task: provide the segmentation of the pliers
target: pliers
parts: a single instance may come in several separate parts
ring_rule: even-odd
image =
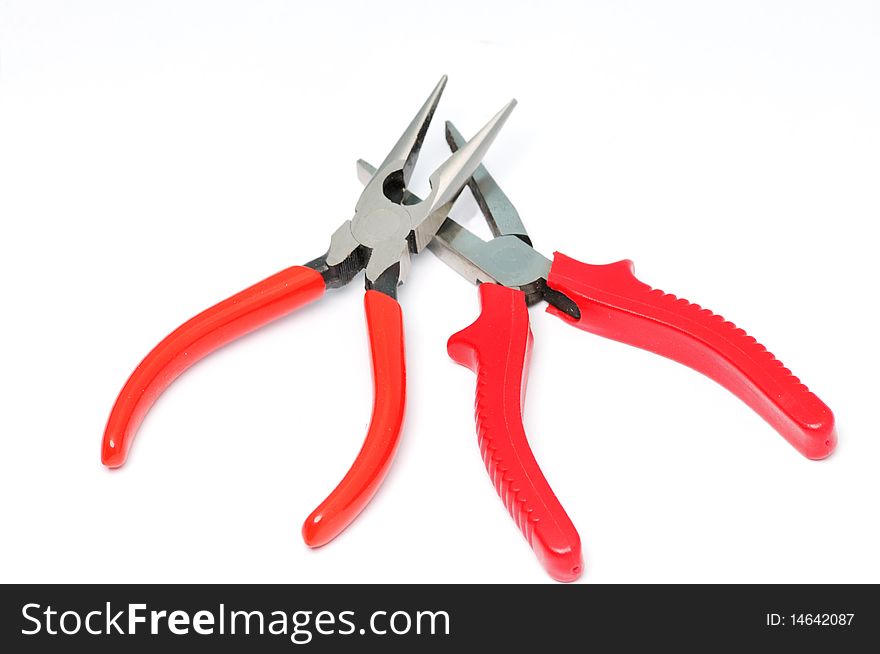
[[[444,75],[361,193],[353,216],[333,233],[327,253],[302,266],[292,266],[203,311],[173,331],[142,360],[123,387],[111,411],[102,441],[101,460],[111,469],[123,465],[138,427],[157,398],[181,373],[214,350],[321,297],[327,288],[338,288],[350,282],[363,269],[366,277],[365,309],[372,359],[374,398],[371,421],[362,447],[346,476],[306,520],[301,531],[306,544],[315,547],[325,544],[341,532],[363,509],[376,492],[391,465],[401,433],[405,401],[405,362],[402,312],[397,300],[397,287],[406,279],[411,255],[425,250],[516,104],[511,100],[467,143],[449,157],[430,177],[431,190],[425,199],[416,202],[405,193],[419,152],[447,79]]]
[[[832,411],[755,339],[717,314],[637,280],[631,260],[602,265],[587,264],[557,252],[552,261],[535,250],[518,213],[483,165],[478,166],[468,184],[494,236],[486,242],[449,217],[443,223],[428,248],[453,269],[478,286],[482,312],[474,323],[450,337],[447,347],[451,359],[477,373],[475,413],[479,450],[495,489],[544,568],[557,581],[574,581],[583,571],[582,547],[577,531],[544,476],[530,448],[522,422],[522,406],[532,342],[528,306],[545,300],[548,312],[578,328],[668,357],[700,372],[727,388],[774,427],[788,442],[809,459],[822,459],[832,453],[837,441]],[[446,140],[454,153],[465,143],[451,122],[446,123]],[[368,180],[375,169],[361,159],[357,165],[361,180]]]

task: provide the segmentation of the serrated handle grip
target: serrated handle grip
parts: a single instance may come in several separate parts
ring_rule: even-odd
[[[581,575],[583,564],[579,535],[543,474],[530,448],[522,422],[522,401],[525,394],[527,369],[532,340],[525,295],[520,291],[485,282],[479,287],[482,309],[480,316],[473,324],[452,336],[448,342],[448,354],[458,363],[473,370],[477,376],[475,411],[479,446],[486,468],[499,496],[544,568],[557,581],[572,581]]]
[[[577,304],[581,314],[578,320],[550,306],[548,311],[584,330],[659,354],[684,364],[710,377],[736,395],[768,422],[800,452],[809,459],[821,459],[831,454],[837,441],[832,411],[763,346],[741,329],[709,310],[651,287],[634,277],[632,262],[627,260],[605,265],[586,264],[556,252],[548,280],[548,287],[563,293]]]

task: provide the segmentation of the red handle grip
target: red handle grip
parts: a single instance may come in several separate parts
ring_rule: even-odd
[[[125,462],[134,436],[146,414],[159,396],[179,375],[210,353],[235,339],[283,316],[303,305],[320,298],[326,288],[320,273],[306,267],[294,266],[278,273],[209,308],[183,324],[161,341],[136,368],[122,389],[111,411],[103,438],[101,455],[102,461],[107,467],[119,467]]]
[[[365,507],[377,491],[388,471],[398,446],[403,421],[405,404],[405,362],[403,325],[401,308],[396,300],[378,291],[368,290],[365,295],[365,308],[371,351],[374,382],[374,400],[371,420],[364,443],[351,468],[335,489],[307,519],[302,528],[302,535],[307,545],[317,547],[324,545],[344,530]]]
[[[710,311],[644,284],[634,276],[632,262],[627,260],[605,265],[588,265],[556,252],[548,280],[548,287],[563,293],[577,304],[582,317],[575,319],[551,306],[548,310],[581,329],[657,353],[684,364],[710,377],[732,392],[766,420],[802,454],[811,459],[821,459],[831,454],[836,443],[833,414],[827,406],[761,345],[744,331]]]
[[[573,581],[582,574],[583,562],[579,535],[544,476],[529,446],[522,422],[522,402],[526,389],[527,366],[533,340],[530,328],[525,295],[520,291],[485,282],[479,288],[482,310],[476,322],[448,339],[448,353],[456,362],[473,370],[477,376],[475,411],[479,446],[488,472],[500,497],[544,568],[557,581]]]

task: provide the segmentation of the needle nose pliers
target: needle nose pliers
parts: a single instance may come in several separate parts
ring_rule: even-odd
[[[522,404],[532,343],[528,306],[545,300],[548,312],[581,329],[665,356],[707,375],[740,398],[808,459],[821,459],[831,454],[837,441],[832,411],[756,340],[717,314],[651,287],[635,278],[631,260],[602,265],[589,265],[557,252],[552,261],[535,250],[517,211],[482,164],[478,167],[468,185],[494,236],[486,242],[449,217],[444,221],[428,248],[452,268],[478,287],[482,311],[474,323],[450,337],[447,348],[451,359],[477,373],[475,415],[480,452],[497,492],[542,565],[555,580],[571,581],[580,576],[584,565],[579,534],[547,481],[530,448],[522,422]],[[452,123],[446,123],[447,141],[453,153],[465,143]],[[368,180],[375,169],[361,159],[357,168],[362,181]]]
[[[397,287],[405,280],[411,255],[421,252],[430,242],[516,104],[510,101],[466,144],[447,159],[430,176],[431,191],[423,201],[414,202],[405,191],[428,128],[447,80],[444,75],[360,195],[354,215],[333,233],[327,253],[302,266],[292,266],[211,307],[181,325],[157,345],[136,368],[121,391],[110,414],[102,442],[101,461],[110,468],[124,464],[136,431],[155,400],[181,373],[214,350],[321,297],[326,289],[346,285],[363,269],[366,277],[365,310],[371,350],[374,385],[373,413],[363,446],[345,477],[305,521],[301,534],[308,545],[318,547],[333,539],[361,512],[379,487],[396,452],[404,414],[405,392],[404,334],[401,308],[396,299]]]
[[[407,189],[420,148],[446,82],[444,76],[378,169],[361,160],[357,170],[365,186],[353,215],[333,233],[327,253],[304,265],[288,268],[196,315],[160,342],[132,373],[119,395],[109,417],[102,444],[102,462],[111,468],[124,464],[135,433],[155,400],[181,373],[214,350],[321,297],[326,289],[347,285],[362,269],[365,273],[365,310],[370,342],[374,383],[373,412],[365,441],[347,475],[303,524],[303,539],[313,548],[331,541],[360,513],[378,489],[394,457],[401,431],[405,398],[405,365],[402,315],[396,289],[406,278],[411,256],[427,248],[479,288],[481,312],[474,324],[451,336],[446,347],[451,357],[477,374],[475,410],[479,448],[497,492],[545,569],[557,580],[570,581],[582,574],[583,562],[580,536],[544,476],[530,448],[522,422],[522,404],[532,343],[528,307],[545,300],[548,312],[581,329],[666,356],[707,375],[742,399],[805,456],[816,460],[831,454],[837,441],[831,410],[752,337],[714,313],[651,287],[635,278],[631,261],[592,266],[556,252],[552,261],[535,250],[517,211],[480,162],[515,105],[512,100],[467,143],[449,122],[445,130],[452,155],[430,176],[431,192],[423,201]],[[465,185],[469,186],[494,235],[486,242],[447,216]]]

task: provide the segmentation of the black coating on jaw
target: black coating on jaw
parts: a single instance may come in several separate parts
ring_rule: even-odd
[[[368,257],[366,248],[360,245],[340,264],[333,266],[327,265],[327,253],[305,264],[305,267],[315,270],[321,274],[327,288],[338,288],[347,284],[362,270],[366,267]]]
[[[545,285],[543,292],[544,299],[551,305],[576,320],[580,320],[581,316],[580,310],[576,303],[563,293],[553,289]]]
[[[393,265],[380,274],[374,283],[367,280],[365,285],[367,290],[373,290],[378,291],[396,300],[397,298],[397,289],[399,284],[400,272],[400,262]]]

